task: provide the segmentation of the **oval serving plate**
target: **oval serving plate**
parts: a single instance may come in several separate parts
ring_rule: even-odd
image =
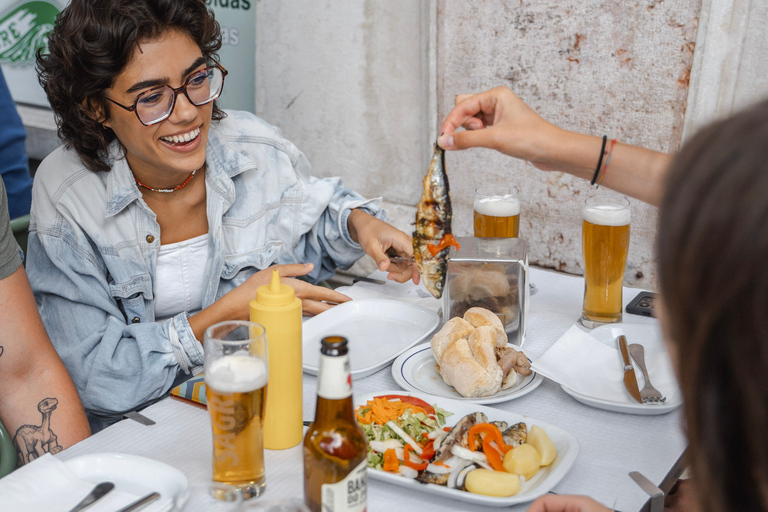
[[[356,299],[336,306],[327,311],[305,321],[302,326],[303,362],[303,371],[316,376],[318,370],[320,346],[321,339],[326,336],[337,335],[347,338],[349,345],[351,372],[353,378],[361,378],[376,372],[389,364],[402,353],[425,339],[432,333],[439,323],[439,316],[435,312],[420,306],[388,299]]]
[[[368,468],[368,477],[417,491],[424,492],[481,506],[504,507],[531,501],[553,489],[565,476],[574,464],[579,452],[579,443],[573,435],[559,427],[527,416],[475,404],[422,393],[407,393],[454,414],[447,419],[448,426],[453,425],[464,416],[476,412],[484,412],[490,421],[505,421],[510,424],[524,422],[530,430],[531,425],[537,425],[544,429],[556,447],[557,455],[551,464],[541,469],[531,480],[524,483],[519,493],[513,496],[501,498],[481,495],[430,483],[426,484],[399,475]],[[384,391],[355,396],[355,406],[363,405],[376,396],[403,393],[399,391]]]

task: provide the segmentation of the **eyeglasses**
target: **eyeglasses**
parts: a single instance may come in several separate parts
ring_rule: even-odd
[[[221,65],[215,64],[189,76],[183,85],[178,88],[173,88],[168,85],[159,86],[146,91],[138,95],[132,106],[125,106],[111,99],[106,98],[111,102],[130,112],[134,112],[141,123],[146,126],[156,124],[170,117],[174,108],[177,94],[183,93],[192,105],[199,106],[212,102],[221,95],[224,83],[224,77],[229,73]]]

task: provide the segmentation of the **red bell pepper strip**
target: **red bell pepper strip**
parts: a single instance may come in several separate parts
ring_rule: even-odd
[[[494,447],[489,440],[490,436],[486,436],[483,442],[483,451],[487,457],[489,464],[497,471],[505,471],[503,465],[500,451],[495,448]]]
[[[399,461],[397,457],[395,449],[391,448],[384,451],[384,462],[382,467],[384,471],[393,472],[398,472],[399,468]]]
[[[500,430],[495,425],[488,423],[478,423],[470,428],[468,441],[470,450],[475,451],[477,448],[476,440],[478,435],[484,434],[483,437],[483,441],[495,441],[500,453],[505,454],[514,447],[505,444]]]
[[[434,440],[428,440],[430,441],[423,446],[423,451],[421,457],[423,460],[428,461],[435,455],[434,444]]]
[[[425,461],[420,464],[410,461],[410,451],[414,450],[410,445],[406,444],[404,447],[404,461],[405,465],[415,470],[420,471],[426,469],[429,464]]]
[[[435,416],[435,410],[431,405],[424,401],[418,398],[412,396],[400,395],[384,395],[380,396],[376,396],[375,398],[381,398],[389,400],[399,400],[404,403],[413,405],[422,408],[426,412],[428,416]]]
[[[432,256],[436,256],[439,252],[450,246],[454,247],[458,250],[460,246],[452,234],[445,234],[438,244],[428,244],[427,248],[432,255]]]

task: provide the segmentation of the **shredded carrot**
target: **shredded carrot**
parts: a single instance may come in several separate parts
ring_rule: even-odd
[[[366,405],[358,407],[356,411],[356,415],[359,422],[366,424],[375,423],[383,425],[390,421],[396,421],[406,410],[410,410],[412,414],[420,412],[426,415],[427,413],[420,407],[397,400],[391,401],[385,398],[377,398],[368,401]],[[367,409],[362,415],[361,412]]]

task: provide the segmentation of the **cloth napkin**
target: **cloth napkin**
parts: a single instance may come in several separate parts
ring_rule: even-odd
[[[0,509],[4,512],[27,512],[34,511],[59,512],[68,512],[90,493],[96,484],[82,480],[75,475],[62,461],[48,453],[21,467],[0,480]],[[87,509],[88,512],[113,512],[137,500],[140,496],[119,490],[117,486],[109,493]],[[162,498],[143,508],[143,512],[157,512],[168,505],[167,499]],[[102,481],[109,481],[108,475]]]
[[[574,324],[564,335],[541,356],[532,363],[532,369],[550,379],[583,395],[613,402],[638,404],[626,390],[623,379],[623,363],[618,346],[610,347],[582,330]],[[653,385],[666,397],[666,403],[672,401],[679,392],[671,361],[665,348],[657,346],[644,346],[646,367]],[[644,378],[633,359],[639,390],[644,386]]]
[[[338,287],[335,291],[348,296],[353,299],[362,299],[366,298],[387,299],[414,304],[439,313],[442,302],[432,296],[422,283],[416,285],[411,281],[404,283],[399,283],[387,279],[387,272],[376,271],[368,277],[386,282],[383,284],[378,284],[360,281],[350,286]]]

